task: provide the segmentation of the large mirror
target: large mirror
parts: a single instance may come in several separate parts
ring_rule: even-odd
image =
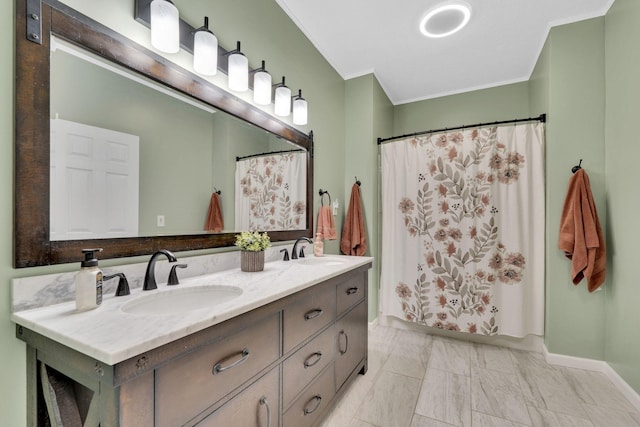
[[[17,20],[15,233],[15,268],[77,261],[80,248],[91,246],[104,247],[102,259],[147,254],[159,248],[177,251],[232,246],[235,232],[249,228],[268,230],[273,241],[288,240],[311,234],[312,150],[312,138],[283,123],[105,27],[55,1],[43,2],[41,45],[25,38],[25,2],[17,1]],[[296,196],[274,194],[272,212],[277,208],[276,197],[295,201],[268,224],[245,221],[256,204],[243,200],[242,174],[256,173],[256,165],[268,164],[270,173],[275,163],[281,161],[297,165],[289,173],[291,182],[298,186]],[[90,139],[106,143],[117,156],[112,175],[117,177],[108,186],[99,193],[91,186],[87,177],[100,175],[85,163],[78,167],[76,163],[90,151],[82,141]],[[207,230],[207,213],[216,191],[220,193],[218,198],[223,227]],[[93,161],[96,170],[110,169],[103,161]],[[100,221],[110,224],[117,220],[116,226],[104,227]]]

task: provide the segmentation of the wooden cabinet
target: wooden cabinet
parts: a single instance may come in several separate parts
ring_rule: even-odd
[[[200,427],[218,427],[223,426],[246,427],[279,427],[279,395],[278,391],[279,367],[276,367],[219,409],[208,416],[196,426]]]
[[[179,425],[261,427],[301,427],[318,425],[357,374],[367,372],[367,278],[368,264],[214,326],[187,336],[112,366],[100,362],[21,326],[17,327],[17,336],[27,342],[28,409],[30,426],[46,425],[55,396],[47,396],[49,380],[77,392],[71,398],[72,416],[87,426],[175,426]]]

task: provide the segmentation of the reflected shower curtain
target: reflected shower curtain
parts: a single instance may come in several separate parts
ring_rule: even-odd
[[[381,282],[381,313],[436,328],[486,335],[506,335],[520,337],[530,334],[544,335],[544,267],[545,211],[544,204],[543,123],[472,129],[414,137],[381,146],[383,208]]]
[[[236,231],[298,230],[306,228],[306,171],[307,165],[305,152],[288,152],[238,160],[236,164],[235,225]]]

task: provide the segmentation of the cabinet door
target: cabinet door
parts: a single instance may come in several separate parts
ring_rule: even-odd
[[[344,281],[338,284],[336,288],[337,294],[337,317],[339,317],[350,308],[365,298],[367,289],[367,271],[363,272],[359,272],[355,274],[348,275]]]
[[[156,427],[182,425],[257,374],[271,363],[277,360],[280,354],[279,325],[279,315],[275,314],[269,317],[218,341],[205,346],[201,349],[177,359],[156,370]]]
[[[283,399],[285,408],[295,399],[299,392],[331,362],[332,362],[335,354],[335,330],[333,325],[296,352],[283,363]]]
[[[283,427],[305,427],[313,425],[324,412],[330,404],[335,394],[335,382],[333,368],[333,363],[323,371],[317,379],[313,381],[309,387],[302,392],[298,398],[283,415]]]
[[[336,363],[336,391],[340,388],[348,377],[366,356],[367,330],[367,305],[365,300],[358,305],[337,322],[336,327],[337,346]]]
[[[335,286],[318,286],[303,292],[284,308],[283,317],[283,324],[284,328],[283,332],[284,350],[285,354],[302,342],[310,337],[315,333],[335,320],[336,309],[335,292]]]
[[[279,394],[278,390],[279,378],[279,368],[275,368],[267,374],[230,401],[214,412],[197,425],[199,427],[218,427],[223,426],[246,427],[279,427]]]

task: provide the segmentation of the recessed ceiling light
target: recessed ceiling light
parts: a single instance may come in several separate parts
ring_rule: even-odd
[[[459,1],[451,1],[441,4],[429,10],[420,23],[420,30],[425,36],[435,38],[445,37],[453,34],[462,29],[468,23],[471,16],[471,6],[465,2]]]

